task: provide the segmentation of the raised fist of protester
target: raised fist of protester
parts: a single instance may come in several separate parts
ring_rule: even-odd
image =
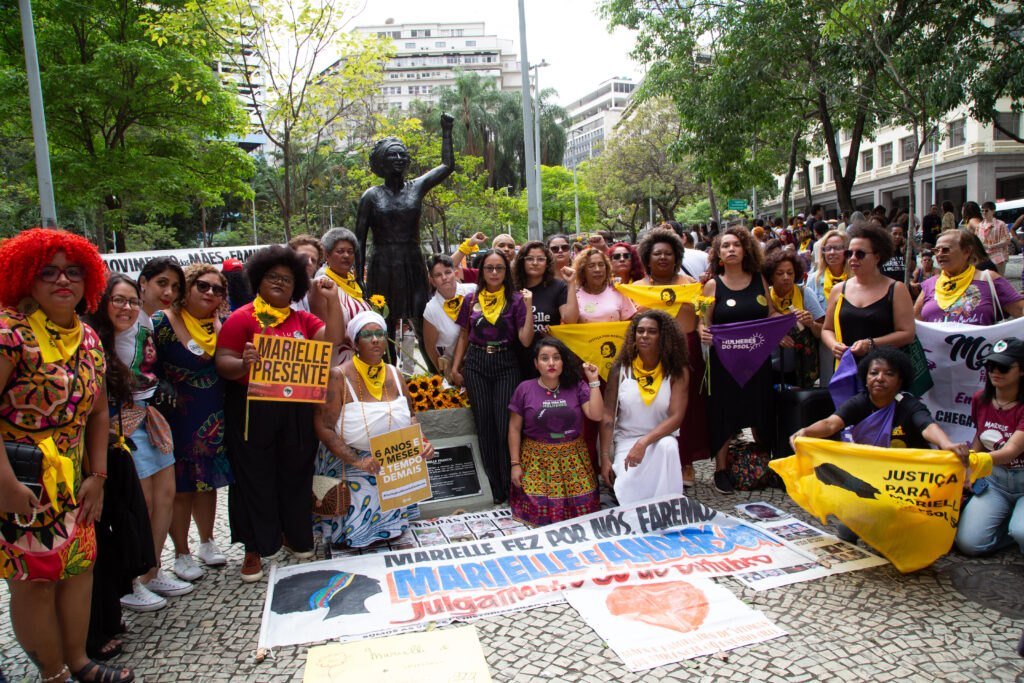
[[[442,113],[440,117],[440,122],[441,128],[443,133],[449,133],[453,130],[454,118],[451,114],[446,113]]]
[[[583,372],[588,382],[592,382],[599,381],[599,372],[597,366],[590,363],[583,362],[582,366]]]
[[[575,283],[575,279],[576,275],[575,270],[570,266],[563,266],[561,269],[561,273],[562,277],[568,281]]]
[[[530,289],[524,288],[520,292],[522,296],[524,304],[528,313],[528,315],[532,315],[532,305],[533,293]]]
[[[468,238],[470,246],[477,246],[486,242],[488,237],[482,232],[477,232]]]

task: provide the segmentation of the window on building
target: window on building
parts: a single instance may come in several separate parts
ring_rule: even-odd
[[[916,145],[915,140],[913,136],[907,136],[900,139],[901,148],[901,162],[911,161],[914,158]]]
[[[420,87],[418,86],[410,86],[408,91],[410,95],[416,95],[420,94]]]
[[[874,149],[869,149],[861,152],[861,172],[868,172],[873,170],[874,166]]]
[[[415,49],[417,43],[413,42],[405,42],[405,45],[404,43],[406,49]]]
[[[453,32],[453,36],[458,37],[462,37],[464,34],[464,29],[454,29]]]
[[[446,47],[446,41],[435,41],[435,43],[434,44],[436,48],[442,48]]]
[[[464,59],[464,63],[468,64],[472,64],[479,63],[479,57],[475,56],[466,56]]]
[[[814,173],[815,185],[823,185],[825,181],[824,166],[816,166],[814,169]]]
[[[965,119],[961,118],[947,124],[947,128],[948,146],[951,148],[961,146],[965,144]]]
[[[849,142],[851,139],[851,135],[850,131],[844,130],[842,131],[841,132],[841,138],[842,142]]]
[[[922,152],[923,155],[930,155],[935,153],[937,148],[936,140],[936,136],[933,132],[925,141]]]
[[[486,63],[492,63],[496,61],[494,56],[492,55],[485,55],[483,58],[483,62]]]
[[[477,45],[477,41],[473,40],[467,40],[465,44],[466,44],[466,47],[474,47]]]
[[[1020,113],[1010,112],[1001,112],[996,115],[996,121],[1004,128],[1014,135],[1020,136],[1021,129],[1020,125],[1021,117]],[[1001,140],[1014,140],[1010,136],[998,129],[994,129],[994,139],[998,141]]]
[[[893,144],[891,143],[886,143],[879,146],[880,167],[886,168],[892,165],[893,161]]]
[[[446,63],[449,64],[459,64],[460,62],[460,57],[455,55],[451,55],[453,56],[448,56],[446,59]]]
[[[435,64],[439,65],[443,63],[443,57],[442,57],[436,56],[438,57],[430,57],[429,59],[429,63],[431,64]]]

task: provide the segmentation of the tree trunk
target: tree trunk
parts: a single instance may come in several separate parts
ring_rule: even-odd
[[[808,214],[813,201],[810,178],[810,168],[809,161],[804,157],[801,167],[801,174],[803,178],[804,184],[806,207]]]
[[[104,207],[100,206],[94,211],[94,221],[93,230],[94,234],[93,239],[100,253],[108,253],[105,235],[104,218]]]
[[[915,232],[915,174],[921,152],[920,144],[918,145],[917,152],[909,167],[907,176],[909,193],[908,198],[908,223],[906,228],[905,251],[905,264],[904,283],[909,286],[913,272],[912,247],[914,242]]]
[[[210,244],[209,236],[207,226],[207,222],[206,207],[201,205],[201,231],[203,238],[203,246],[208,248]]]
[[[711,181],[709,178],[706,182],[707,191],[710,203],[711,212],[713,220],[718,224],[721,230],[721,219]]]
[[[858,113],[851,136],[851,145],[845,171],[842,167],[839,149],[836,142],[836,134],[828,108],[824,92],[818,92],[818,112],[830,164],[833,170],[834,184],[841,212],[852,213],[855,209],[852,199],[852,188],[856,178],[856,161],[859,154],[860,139],[862,134],[866,117],[863,112]]]
[[[282,221],[284,232],[284,241],[288,242],[291,238],[290,224],[292,200],[291,189],[291,160],[290,129],[286,127],[284,135],[283,160],[284,182],[283,195],[281,199]]]

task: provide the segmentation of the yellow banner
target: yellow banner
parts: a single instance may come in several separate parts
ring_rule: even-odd
[[[322,403],[325,399],[330,369],[332,344],[326,341],[317,341],[270,335],[257,334],[252,338],[260,356],[260,361],[252,366],[249,379],[248,398],[255,400],[262,400]]]
[[[616,289],[635,303],[646,308],[667,311],[671,316],[676,316],[683,303],[693,304],[702,291],[702,285],[698,283],[687,284],[663,286],[651,286],[635,284],[615,284]]]
[[[967,471],[952,452],[921,449],[883,448],[820,439],[796,438],[796,454],[769,464],[784,480],[788,494],[802,507],[825,523],[828,514],[833,514],[860,536],[867,543],[882,553],[903,573],[927,567],[950,549],[955,535],[965,479],[971,482],[992,472],[992,459],[988,453],[970,453],[970,467]]]
[[[630,321],[618,322],[590,323],[552,326],[549,330],[550,334],[564,342],[582,361],[590,363],[598,367],[600,376],[607,381],[609,369],[620,351]]]
[[[370,439],[370,448],[374,458],[380,463],[381,471],[376,476],[382,511],[388,511],[398,509],[431,498],[431,491],[427,467],[422,455],[422,437],[419,425],[412,425]]]

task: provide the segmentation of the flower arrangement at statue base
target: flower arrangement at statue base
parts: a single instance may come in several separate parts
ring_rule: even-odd
[[[431,375],[421,374],[410,377],[406,382],[413,401],[414,412],[422,412],[432,410],[470,407],[468,397],[464,388],[452,387],[445,387],[444,379],[438,375]]]

